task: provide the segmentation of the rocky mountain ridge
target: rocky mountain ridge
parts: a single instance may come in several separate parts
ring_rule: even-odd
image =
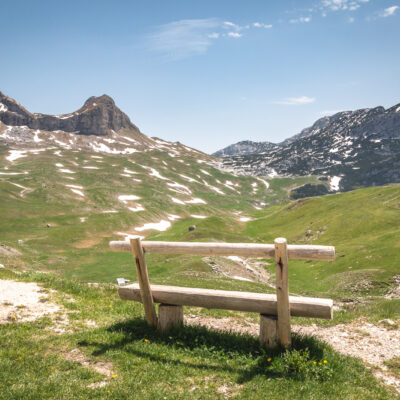
[[[31,113],[13,99],[0,92],[0,121],[6,125],[11,126],[26,126],[31,129],[37,129],[47,131],[54,131],[58,130],[66,132],[71,132],[86,135],[105,135],[110,134],[112,130],[129,129],[140,132],[138,128],[130,121],[129,117],[118,108],[112,98],[107,95],[103,95],[98,97],[93,96],[88,99],[81,108],[74,112],[68,114],[58,115],[50,115],[38,113]]]
[[[303,130],[298,134],[278,144],[272,144],[268,142],[256,143],[252,142],[247,148],[244,141],[213,154],[231,154],[224,156],[221,162],[221,167],[242,174],[260,176],[294,176],[317,175],[326,176],[331,182],[332,191],[347,190],[362,186],[372,186],[400,182],[400,104],[387,109],[380,107],[340,112],[332,116],[320,118],[310,127]],[[235,149],[240,149],[240,154],[234,154]]]
[[[172,143],[156,138],[149,137],[142,133],[136,125],[132,123],[128,116],[117,107],[113,99],[109,95],[93,96],[86,100],[81,108],[68,114],[58,115],[50,115],[30,112],[15,100],[0,92],[0,143],[13,148],[39,147],[48,146],[60,147],[66,150],[83,150],[113,154],[131,154],[138,151],[163,150],[176,155],[186,152],[196,152],[199,158],[211,160],[212,157],[183,145],[178,142]]]

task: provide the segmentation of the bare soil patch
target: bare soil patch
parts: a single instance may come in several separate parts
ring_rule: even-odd
[[[1,256],[10,257],[20,256],[21,254],[21,252],[17,250],[2,243],[0,243],[0,254]]]
[[[91,369],[102,375],[106,376],[108,378],[115,378],[116,376],[112,369],[113,365],[109,362],[95,361],[90,360],[78,349],[74,349],[69,352],[64,354],[63,356],[66,360],[76,362],[87,368]],[[89,385],[90,388],[95,388],[102,387],[108,384],[110,382],[106,379],[99,382],[96,382]]]
[[[20,282],[9,280],[0,280],[0,323],[2,324],[12,322],[23,322],[32,321],[45,316],[54,316],[55,314],[63,311],[60,306],[48,301],[48,296],[49,292],[40,287],[35,283]]]

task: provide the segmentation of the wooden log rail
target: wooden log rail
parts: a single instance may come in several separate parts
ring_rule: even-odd
[[[262,345],[271,347],[279,343],[286,348],[291,345],[291,333],[290,316],[298,316],[331,319],[333,315],[333,302],[329,299],[310,298],[289,296],[288,273],[288,259],[333,261],[335,257],[335,250],[333,246],[306,245],[288,245],[285,238],[276,238],[273,244],[230,243],[176,242],[142,241],[137,237],[128,241],[110,241],[110,248],[114,251],[131,252],[134,256],[138,277],[138,283],[119,288],[120,299],[139,301],[143,303],[147,320],[150,325],[157,326],[162,332],[183,323],[183,306],[192,306],[235,310],[260,313],[260,341]],[[276,263],[276,294],[253,293],[178,287],[158,285],[150,285],[145,260],[145,253],[201,255],[208,256],[232,256],[274,258]],[[155,311],[154,302],[160,303],[158,318]]]
[[[171,254],[184,255],[221,256],[235,256],[252,257],[275,258],[275,248],[274,244],[233,243],[197,242],[171,242],[149,241],[141,241],[145,253]],[[307,245],[287,245],[288,259],[310,260],[331,261],[335,260],[335,250],[333,246]],[[117,252],[131,252],[131,247],[129,242],[125,241],[110,241],[110,249]]]

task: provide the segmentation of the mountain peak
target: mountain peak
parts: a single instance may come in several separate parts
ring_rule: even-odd
[[[104,94],[100,96],[92,96],[88,98],[84,104],[84,106],[94,105],[101,104],[113,106],[115,107],[116,106],[114,101],[111,97],[106,94]]]
[[[84,135],[107,135],[115,131],[122,129],[129,129],[140,134],[140,130],[130,121],[129,117],[118,108],[112,98],[105,94],[97,97],[93,96],[87,99],[83,106],[78,110],[68,114],[58,115],[50,115],[38,113],[32,114],[12,99],[0,92],[0,99],[2,106],[0,106],[0,121],[9,126],[26,126],[32,129],[36,129],[48,131],[61,131],[78,133]]]

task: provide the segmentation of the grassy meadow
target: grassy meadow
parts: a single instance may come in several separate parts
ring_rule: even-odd
[[[173,157],[164,152],[135,153],[129,156],[82,153],[63,150],[57,155],[51,149],[8,162],[8,147],[0,149],[0,262],[5,268],[0,270],[0,278],[36,282],[50,293],[50,300],[63,307],[70,323],[62,334],[53,329],[61,322],[47,317],[31,322],[19,323],[15,321],[0,326],[0,399],[192,399],[221,398],[262,399],[267,395],[274,399],[396,399],[395,393],[378,382],[359,360],[339,354],[314,338],[295,336],[292,351],[260,349],[257,338],[247,335],[209,331],[202,327],[188,326],[164,336],[145,325],[141,304],[120,301],[116,292],[115,278],[137,279],[131,254],[109,252],[108,241],[121,239],[148,223],[170,221],[171,227],[165,231],[147,230],[135,231],[151,240],[180,241],[213,241],[271,243],[275,237],[287,237],[288,243],[334,245],[337,259],[333,262],[290,261],[290,294],[333,298],[339,306],[332,321],[293,318],[294,323],[329,325],[352,321],[360,316],[374,323],[384,318],[400,319],[400,299],[384,297],[394,286],[393,276],[399,275],[400,267],[396,255],[399,251],[398,228],[400,221],[400,185],[373,187],[340,194],[289,201],[290,189],[305,183],[319,183],[317,177],[270,179],[263,178],[269,185],[254,177],[235,176],[214,167],[205,155],[199,163],[189,151]],[[274,292],[264,279],[240,280],[215,271],[211,266],[215,264],[226,268],[241,268],[233,259],[200,257],[148,255],[146,259],[152,283],[258,292]],[[228,317],[257,321],[257,315],[225,311],[186,308],[185,312],[217,318]],[[261,263],[270,283],[274,282],[275,267],[273,260],[247,260]],[[133,195],[139,198],[125,203],[117,198],[121,195]],[[107,373],[96,372],[95,366],[105,364]],[[188,231],[189,225],[196,225],[195,231]],[[97,287],[89,286],[87,282],[98,283]]]

